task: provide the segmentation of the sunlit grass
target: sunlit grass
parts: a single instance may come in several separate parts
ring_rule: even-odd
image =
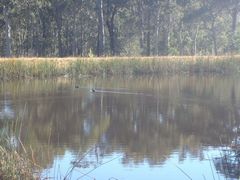
[[[128,75],[151,74],[192,74],[190,73],[203,74],[209,73],[216,74],[235,74],[240,73],[240,56],[165,56],[161,57],[104,57],[96,58],[98,57],[81,58],[77,57],[61,58],[11,58],[0,58],[0,79],[12,79],[35,78],[33,77],[41,78],[45,78],[61,76],[74,77],[78,77],[82,75]]]

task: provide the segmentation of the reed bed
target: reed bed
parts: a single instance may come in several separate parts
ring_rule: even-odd
[[[62,76],[73,77],[78,77],[82,75],[132,75],[155,74],[227,74],[240,74],[240,56],[168,56],[164,57],[102,57],[98,58],[94,57],[84,58],[73,57],[65,58],[26,58],[22,57],[16,58],[0,58],[0,79],[13,79],[36,78],[45,78]]]
[[[22,179],[38,179],[37,175],[36,177],[35,175],[34,177],[33,166],[30,160],[26,157],[16,152],[17,151],[7,149],[1,146],[0,147],[0,179],[9,179],[13,180]]]

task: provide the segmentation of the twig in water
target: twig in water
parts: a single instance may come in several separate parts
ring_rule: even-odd
[[[182,169],[176,164],[175,163],[170,161],[173,165],[181,171],[188,179],[192,180],[192,178]],[[165,158],[167,158],[166,155]]]
[[[88,177],[94,180],[95,180],[95,178],[89,175],[85,175]],[[77,171],[83,175],[86,174],[84,173],[79,170],[74,170]]]
[[[204,179],[205,180],[206,180],[206,178],[204,174],[202,175]]]
[[[76,163],[77,165],[80,161],[81,163],[81,159],[82,160],[92,151],[94,147],[93,147],[89,149]],[[67,172],[65,178],[64,176],[64,180],[68,179],[67,178],[74,169],[76,166],[74,165],[70,168],[69,168]]]
[[[84,176],[82,176],[77,179],[80,179],[84,177],[92,172],[101,166],[102,166],[115,160],[116,159],[117,159],[122,156],[117,156],[119,157],[116,157],[108,161],[97,166],[83,175]]]
[[[175,164],[174,165],[184,174],[191,180],[193,179],[183,170],[178,166]]]
[[[215,180],[215,177],[213,171],[211,160],[208,154],[207,154],[209,161],[210,165],[213,178]]]

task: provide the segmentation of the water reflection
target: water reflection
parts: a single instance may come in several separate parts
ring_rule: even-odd
[[[240,175],[240,160],[239,149],[238,151],[232,150],[226,150],[222,153],[224,154],[220,157],[214,158],[214,164],[218,172],[224,175],[226,178],[239,179]]]
[[[229,144],[239,131],[240,123],[240,93],[240,79],[232,77],[185,77],[141,77],[137,78],[85,79],[74,81],[70,81],[63,79],[48,81],[11,82],[2,85],[0,92],[2,97],[1,106],[5,108],[4,99],[4,93],[8,91],[8,101],[12,101],[7,106],[13,114],[10,118],[20,117],[22,125],[21,138],[26,147],[29,151],[34,153],[35,161],[45,168],[50,168],[56,166],[56,161],[61,164],[68,162],[66,169],[73,167],[89,169],[94,168],[116,157],[120,157],[114,165],[123,167],[133,164],[138,167],[134,171],[145,165],[156,166],[161,169],[168,165],[179,173],[177,168],[168,163],[172,161],[179,166],[183,166],[194,178],[191,161],[195,162],[198,169],[202,163],[210,169],[207,155],[210,151],[208,147],[217,148]],[[95,93],[89,91],[93,87],[100,89],[107,89],[107,91]],[[186,161],[191,164],[190,169],[185,165]],[[83,155],[91,149],[87,157]],[[117,89],[117,93],[109,93]],[[213,176],[211,171],[207,176]],[[83,156],[87,158],[79,161]],[[75,88],[76,83],[80,88]],[[96,176],[101,177],[99,172]]]

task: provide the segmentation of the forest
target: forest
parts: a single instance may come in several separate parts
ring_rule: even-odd
[[[240,31],[239,22],[240,0],[0,0],[0,56],[5,57],[17,57],[21,56],[28,57],[42,57],[93,56],[161,56],[218,55],[240,54]]]

